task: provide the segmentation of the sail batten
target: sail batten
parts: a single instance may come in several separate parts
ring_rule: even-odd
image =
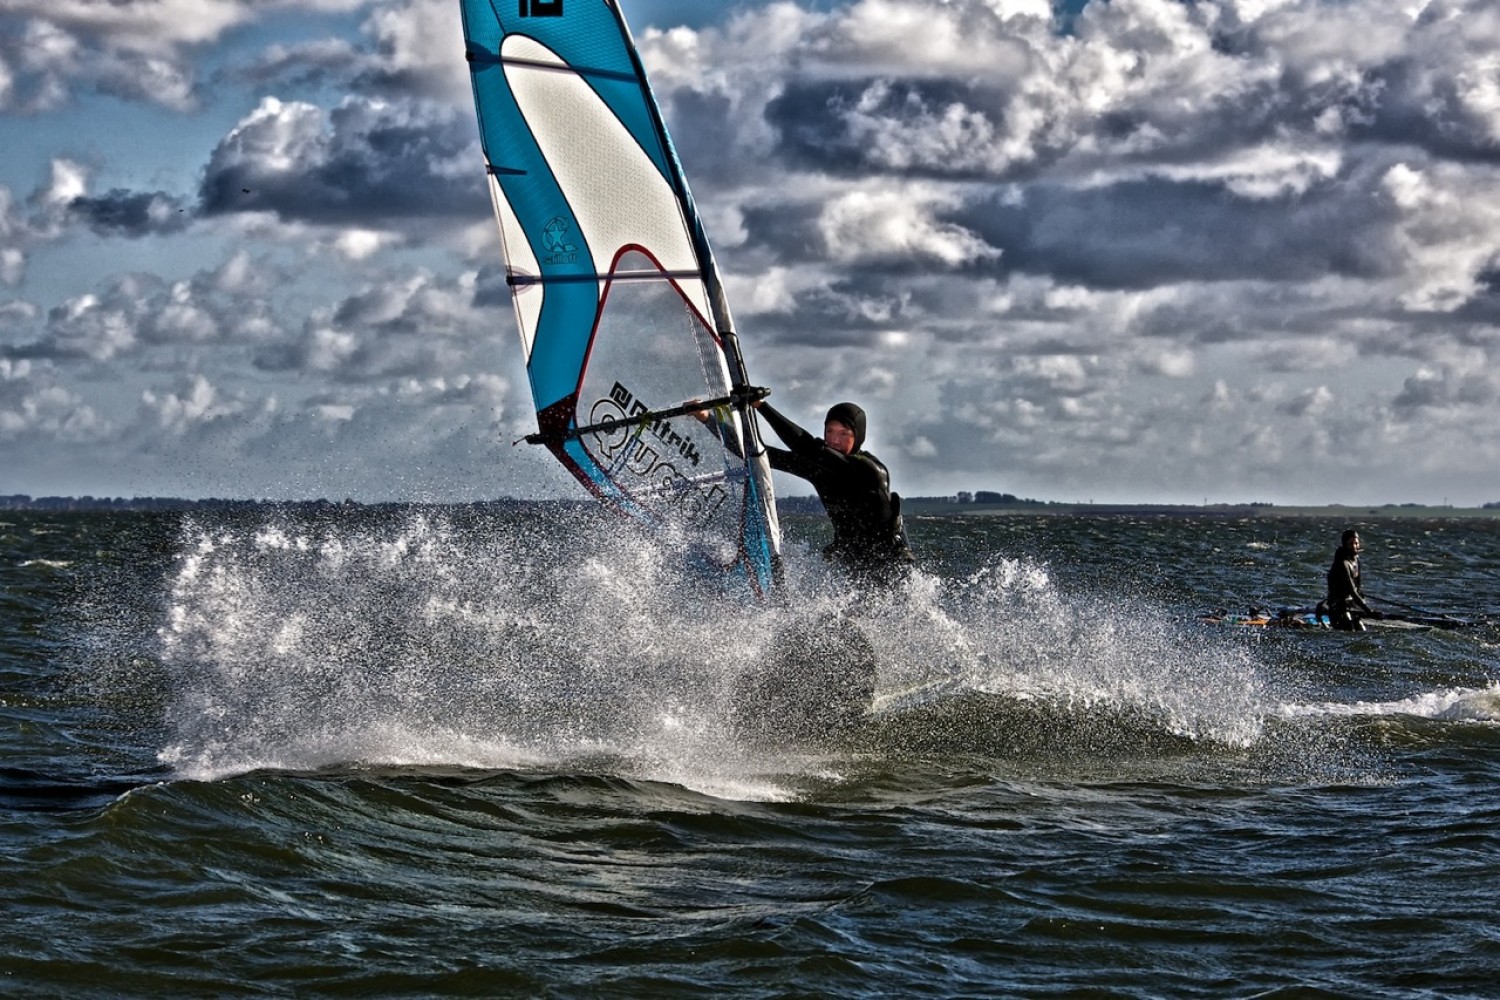
[[[583,274],[546,275],[534,274],[512,274],[507,277],[507,282],[512,285],[542,285],[572,282],[628,281],[659,280],[677,281],[688,280],[702,280],[703,274],[700,270],[676,271],[662,271],[650,269],[645,270],[602,272]]]
[[[636,78],[633,73],[602,69],[594,67],[569,65],[563,62],[521,57],[509,57],[485,51],[470,50],[467,55],[468,62],[480,64],[523,67],[548,71],[559,71],[571,73],[587,78],[593,78],[627,82],[634,82]]]
[[[630,34],[615,0],[569,0],[546,5],[548,16],[526,16],[536,5],[460,0],[481,143],[537,417],[540,442],[600,501],[664,533],[703,558],[726,581],[759,596],[770,592],[776,576],[780,542],[769,471],[749,407],[753,397],[716,263]],[[688,400],[712,401],[718,415],[708,425],[696,420]]]

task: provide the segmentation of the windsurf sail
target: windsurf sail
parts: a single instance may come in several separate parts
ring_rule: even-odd
[[[754,398],[713,255],[627,25],[616,0],[460,0],[481,141],[539,428],[528,440],[544,446],[601,501],[686,545],[697,557],[758,595],[770,593],[777,572],[780,540],[768,463],[749,407]],[[700,406],[717,414],[705,424],[692,415]]]

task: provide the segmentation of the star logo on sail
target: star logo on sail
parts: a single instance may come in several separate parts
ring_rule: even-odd
[[[544,248],[550,255],[541,262],[545,264],[566,264],[575,262],[577,257],[577,246],[567,239],[573,224],[567,219],[560,216],[551,219],[543,228],[542,239]]]

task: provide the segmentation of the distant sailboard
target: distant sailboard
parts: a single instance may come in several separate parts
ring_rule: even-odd
[[[675,539],[728,582],[761,596],[771,592],[777,571],[780,541],[769,468],[749,406],[758,393],[750,386],[716,264],[634,44],[616,0],[460,0],[481,139],[539,426],[530,442],[544,445],[601,501]],[[718,414],[706,426],[691,415],[700,405]]]
[[[1274,609],[1251,607],[1246,614],[1235,614],[1219,608],[1199,616],[1199,621],[1205,624],[1275,629],[1331,629],[1331,622],[1325,608],[1299,608],[1285,607]],[[1394,631],[1424,631],[1436,629],[1450,630],[1464,628],[1493,626],[1493,622],[1485,618],[1469,619],[1434,613],[1396,614],[1392,613],[1373,617],[1361,616],[1361,626],[1357,631],[1379,630]]]

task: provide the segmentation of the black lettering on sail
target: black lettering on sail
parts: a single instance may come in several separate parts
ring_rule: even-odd
[[[528,17],[563,17],[563,0],[519,0],[519,16],[523,18]]]

